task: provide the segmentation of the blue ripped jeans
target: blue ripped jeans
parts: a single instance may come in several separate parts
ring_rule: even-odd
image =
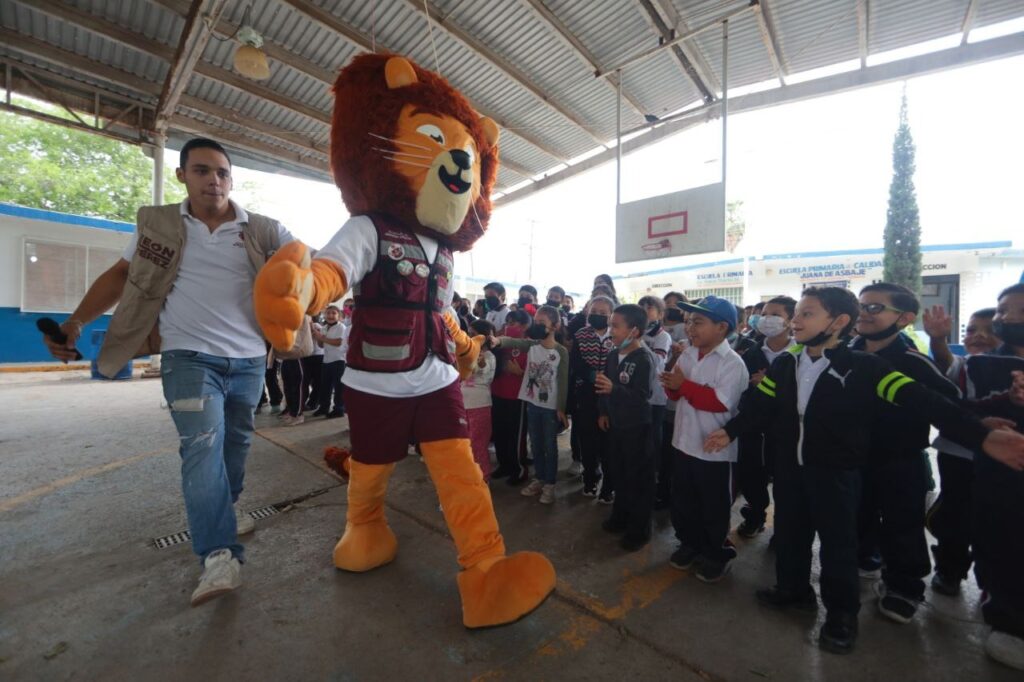
[[[227,547],[240,562],[244,560],[243,547],[238,541],[233,504],[242,492],[246,459],[254,431],[254,411],[263,389],[265,369],[265,357],[239,359],[219,357],[193,351],[171,350],[162,353],[162,378],[163,392],[179,435],[183,493],[194,552],[203,560],[214,551]]]

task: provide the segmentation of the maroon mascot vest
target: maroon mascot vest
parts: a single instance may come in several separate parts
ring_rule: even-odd
[[[371,271],[353,288],[355,304],[347,359],[349,367],[359,370],[388,373],[409,371],[420,367],[430,352],[449,364],[454,362],[454,343],[450,340],[442,315],[450,296],[454,263],[451,251],[447,247],[439,245],[434,261],[430,264],[416,234],[381,214],[368,215],[376,228],[378,245],[377,262]]]

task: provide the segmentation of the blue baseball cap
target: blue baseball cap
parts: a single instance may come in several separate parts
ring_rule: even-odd
[[[679,302],[678,306],[685,311],[699,313],[717,322],[726,322],[730,331],[735,330],[737,322],[736,309],[733,303],[713,295],[708,295],[695,303]]]

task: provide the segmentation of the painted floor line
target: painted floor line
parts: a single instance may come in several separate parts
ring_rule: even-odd
[[[118,469],[152,457],[174,453],[177,449],[171,448],[166,448],[132,456],[97,466],[81,470],[13,497],[0,501],[0,514],[14,509],[37,498],[73,484],[87,478]]]

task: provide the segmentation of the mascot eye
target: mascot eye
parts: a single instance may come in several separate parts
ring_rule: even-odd
[[[438,144],[444,145],[445,141],[445,138],[441,130],[436,125],[428,124],[418,126],[417,132],[429,137]]]

